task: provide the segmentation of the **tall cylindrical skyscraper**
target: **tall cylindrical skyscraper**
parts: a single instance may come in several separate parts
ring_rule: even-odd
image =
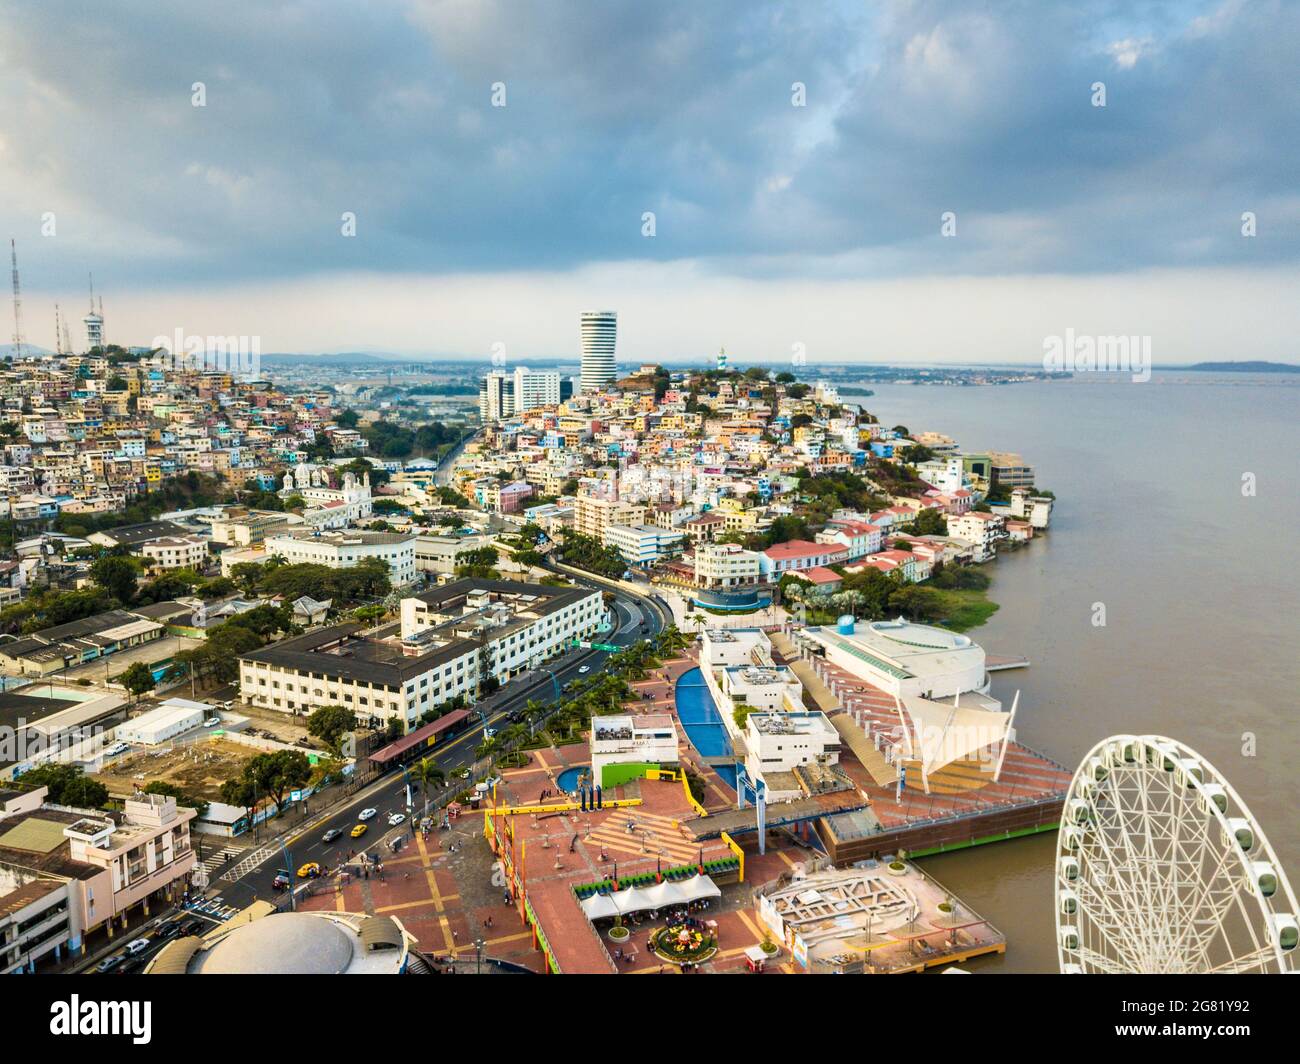
[[[615,353],[617,322],[617,313],[612,311],[588,311],[581,314],[581,389],[583,393],[599,391],[616,380]]]

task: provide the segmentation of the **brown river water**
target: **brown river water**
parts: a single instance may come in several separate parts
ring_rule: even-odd
[[[1293,881],[1300,876],[1300,725],[1296,720],[1296,693],[1300,686],[1300,556],[1300,377],[1157,371],[1147,384],[1098,375],[1073,381],[970,388],[873,384],[870,398],[841,387],[842,399],[863,405],[886,424],[946,433],[968,451],[993,449],[1021,453],[1037,470],[1037,484],[1058,496],[1049,535],[990,564],[991,596],[1001,607],[988,623],[968,633],[990,653],[1027,655],[1031,668],[994,674],[994,693],[1008,705],[1019,688],[1017,739],[1073,769],[1095,742],[1120,732],[1164,734],[1188,744],[1217,767],[1246,801]],[[979,972],[1054,972],[1053,835],[1041,835],[923,859],[923,867],[1008,936],[1007,955],[970,964]],[[1106,627],[1092,625],[1094,603],[1105,604]],[[1255,495],[1242,495],[1245,473],[1254,474]],[[1254,757],[1242,753],[1248,736],[1255,737]]]

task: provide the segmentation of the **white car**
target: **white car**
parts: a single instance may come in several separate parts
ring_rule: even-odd
[[[406,819],[405,814],[399,812],[391,814],[388,820],[388,826],[397,826],[403,823]]]
[[[590,671],[590,666],[584,665],[578,669],[579,674],[584,674]]]
[[[152,938],[148,936],[129,941],[125,947],[126,955],[133,956],[149,948],[152,943]]]
[[[366,808],[361,811],[358,817],[359,821],[367,821],[373,818],[377,815],[377,810],[373,808]]]
[[[118,741],[112,744],[104,750],[104,756],[113,756],[125,752],[130,748],[128,743]]]
[[[204,721],[204,727],[214,727],[219,725],[221,721],[219,716],[214,715]]]

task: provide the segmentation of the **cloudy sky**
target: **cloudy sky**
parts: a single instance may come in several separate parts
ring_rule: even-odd
[[[581,309],[618,309],[620,358],[699,358],[724,345],[737,361],[784,361],[799,343],[810,361],[1038,361],[1047,334],[1150,334],[1156,364],[1210,358],[1300,359],[1300,78],[1300,5],[1273,2],[1099,3],[1086,2],[765,4],[663,0],[384,0],[160,4],[153,0],[9,0],[0,11],[0,232],[18,240],[27,340],[53,348],[53,304],[83,315],[88,271],[104,297],[108,340],[132,345],[175,332],[258,335],[264,351],[380,350],[410,355],[486,356],[501,341],[512,358],[576,354]],[[1257,236],[1243,236],[1243,212],[1253,212]]]

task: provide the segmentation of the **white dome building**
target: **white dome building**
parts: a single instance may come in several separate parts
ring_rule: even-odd
[[[266,913],[267,903],[258,903],[204,937],[191,936],[174,940],[158,953],[146,970],[146,974],[270,974],[291,975],[428,973],[429,965],[415,949],[415,940],[395,917],[322,911]]]

